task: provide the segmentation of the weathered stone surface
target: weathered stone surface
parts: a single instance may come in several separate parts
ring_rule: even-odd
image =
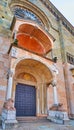
[[[16,122],[17,124],[16,115],[16,110],[10,110],[4,109],[3,108],[1,117],[2,123],[2,129],[6,130],[4,129],[6,129],[6,123],[8,125],[9,124],[13,124],[13,126]]]
[[[40,16],[40,12],[38,16],[42,19],[45,24],[44,25],[48,25],[48,29],[47,26],[46,27],[47,31],[53,36],[55,40],[53,44],[53,50],[52,48],[53,56],[58,58],[56,65],[58,69],[58,75],[56,76],[57,80],[57,89],[59,102],[63,103],[63,109],[64,109],[70,113],[68,114],[74,114],[74,84],[74,76],[73,78],[70,69],[71,65],[69,64],[64,64],[68,62],[67,61],[66,53],[68,52],[73,55],[74,55],[74,38],[72,34],[73,29],[71,31],[61,23],[61,27],[59,30],[59,22],[57,18],[54,14],[52,10],[51,12],[48,7],[48,3],[49,2],[45,1],[46,4],[44,4],[40,1],[34,0],[29,0],[33,5],[34,3],[34,8],[36,5],[36,9],[37,9],[38,6],[38,10],[33,9],[29,6],[25,6],[30,10],[36,14],[38,14],[38,11],[42,12]],[[10,27],[13,15],[12,14],[8,6],[8,1],[4,0],[0,0],[0,15],[1,13],[0,20],[0,87],[0,100],[3,101],[4,101],[6,93],[7,87],[7,80],[6,78],[9,66],[10,65],[12,67],[18,64],[16,63],[20,61],[22,60],[22,57],[26,59],[28,58],[27,56],[27,52],[23,51],[26,53],[24,54],[19,48],[18,54],[15,58],[17,58],[18,59],[13,66],[13,62],[16,60],[14,58],[10,61],[9,62],[9,57],[7,54],[9,48],[12,40],[12,32],[10,31]],[[31,70],[29,66],[25,64],[26,68],[25,66],[24,70],[26,73],[30,73],[36,77],[37,78],[37,82],[41,83],[42,82],[44,82],[45,85],[45,80],[48,81],[48,72],[46,75],[45,71],[41,70],[42,72],[34,70],[34,67],[31,66]],[[52,87],[53,86],[49,85],[49,91],[48,89],[49,94],[48,107],[49,108],[52,106],[53,102],[53,92]],[[46,109],[45,103],[42,103],[43,99],[41,97],[41,101],[39,102],[40,108],[39,108],[41,113],[43,110],[41,109]],[[17,67],[16,72],[16,73],[14,76],[15,79],[17,74],[18,73],[22,71],[23,72],[22,65],[21,67]],[[34,60],[39,60],[39,62],[43,62],[42,61],[40,57],[34,57]],[[50,51],[45,57],[52,58]],[[30,52],[29,57],[31,60],[33,57],[33,56]],[[18,3],[19,1],[17,0],[13,0],[12,3],[12,4],[16,2]],[[14,92],[15,94],[16,83],[12,86],[14,86]],[[39,89],[41,92],[41,88],[42,84],[39,84]],[[23,6],[22,1],[20,0],[20,2],[21,7]],[[42,92],[40,96],[39,92],[38,91],[38,96],[42,97]],[[45,102],[47,97],[45,94],[44,98]],[[1,103],[0,109],[2,109],[3,103]],[[29,84],[32,82],[28,82],[24,81],[24,82]],[[41,66],[38,67],[38,63],[37,65],[37,66],[39,70]],[[45,59],[43,63],[46,63],[46,59]],[[19,61],[18,57],[20,57],[20,59]],[[70,25],[71,29],[73,28]],[[45,29],[43,26],[43,30]],[[55,8],[53,7],[52,7],[53,9]],[[30,62],[31,64],[33,63],[31,62]],[[42,78],[45,77],[46,77],[47,78]],[[26,3],[28,2],[27,0]],[[37,25],[38,27],[38,22]],[[55,13],[57,13],[56,11]],[[44,20],[45,18],[45,22]],[[44,75],[45,72],[45,76]],[[19,75],[18,77],[20,77]],[[41,77],[41,81],[40,80]],[[45,89],[44,91],[46,91]],[[42,104],[43,106],[41,106]],[[44,107],[42,108],[40,107]],[[46,17],[43,17],[44,16]],[[51,81],[51,78],[50,79]],[[48,82],[47,83],[48,85]]]
[[[61,111],[49,110],[48,113],[47,119],[48,119],[53,122],[60,124],[64,124],[66,122],[64,121],[69,121],[68,115],[67,112]]]
[[[8,1],[4,0],[0,0],[0,26],[4,28],[8,28],[6,29],[10,28],[12,18],[12,14],[8,6]]]

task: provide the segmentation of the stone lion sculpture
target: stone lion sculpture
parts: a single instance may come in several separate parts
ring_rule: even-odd
[[[11,98],[9,99],[8,100],[4,102],[3,108],[9,110],[15,110],[13,98],[12,100]]]
[[[62,108],[63,104],[61,103],[57,104],[59,105],[53,105],[50,109],[50,110],[57,111],[63,111],[63,106]]]

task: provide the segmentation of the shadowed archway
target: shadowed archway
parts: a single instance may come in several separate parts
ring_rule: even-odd
[[[17,82],[15,88],[15,104],[17,116],[37,116],[37,114],[41,114],[44,113],[44,114],[46,113],[47,101],[47,84],[51,83],[53,78],[50,70],[42,63],[38,61],[30,59],[24,59],[26,60],[22,60],[16,65],[15,72],[15,79],[14,83],[15,81]],[[22,111],[21,113],[20,111],[21,111]],[[19,111],[20,113],[19,115]],[[33,109],[34,108],[36,109]]]

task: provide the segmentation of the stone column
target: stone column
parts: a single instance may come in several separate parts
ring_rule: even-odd
[[[58,105],[58,101],[57,90],[56,86],[53,86],[53,95],[54,101],[54,105]]]
[[[13,70],[10,70],[9,73],[8,81],[7,94],[6,99],[12,98],[11,97],[12,93],[12,89],[13,77]]]
[[[49,85],[47,88],[47,110],[49,110]]]
[[[42,98],[41,96],[42,100],[41,99],[42,103],[41,101],[42,105],[42,114],[44,114],[44,94],[43,87],[44,89],[44,84],[42,84],[41,88],[42,88],[41,92],[42,90]]]
[[[40,97],[39,86],[37,89],[37,115],[39,115],[40,109],[39,99]]]
[[[57,83],[56,76],[56,72],[54,72],[54,78],[52,83],[53,89],[53,95],[54,101],[54,105],[58,105],[59,104],[58,100],[57,89]]]

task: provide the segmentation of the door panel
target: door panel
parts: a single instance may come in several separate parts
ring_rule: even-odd
[[[35,116],[36,114],[36,90],[34,86],[27,85],[23,84],[17,84],[16,88],[15,101],[16,115],[17,116]]]

